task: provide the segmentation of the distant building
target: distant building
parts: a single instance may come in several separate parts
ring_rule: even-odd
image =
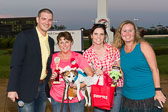
[[[20,32],[24,30],[26,30],[34,28],[36,25],[36,17],[17,17],[15,18],[0,18],[0,37],[13,37],[15,36]]]
[[[165,27],[168,32],[168,26],[165,26]]]
[[[163,25],[159,25],[161,24],[157,25],[157,29],[158,31],[164,29]]]
[[[151,26],[150,29],[151,30],[153,31],[157,29],[155,26]]]

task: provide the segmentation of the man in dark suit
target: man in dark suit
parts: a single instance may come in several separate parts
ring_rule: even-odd
[[[24,102],[24,106],[22,107],[18,107],[18,111],[21,112],[45,112],[46,102],[47,98],[45,88],[48,83],[49,80],[51,75],[50,62],[51,64],[52,55],[54,51],[54,40],[50,37],[48,36],[47,31],[51,28],[53,20],[53,13],[50,9],[44,8],[46,9],[42,9],[38,12],[38,16],[36,18],[37,24],[36,28],[29,30],[24,31],[18,34],[13,49],[10,68],[10,75],[8,83],[8,89],[7,87],[8,96],[13,102],[16,100],[20,100]],[[52,78],[50,79],[56,78],[52,76]]]

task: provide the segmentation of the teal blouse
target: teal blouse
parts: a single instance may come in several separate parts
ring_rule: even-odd
[[[122,94],[126,97],[130,99],[136,100],[140,100],[150,98],[154,96],[155,94],[154,83],[152,73],[150,68],[145,57],[142,52],[140,47],[140,43],[138,43],[135,47],[132,52],[128,53],[125,52],[124,47],[124,45],[121,49],[120,59],[121,63],[121,67],[123,71],[124,75],[124,83],[123,90]]]

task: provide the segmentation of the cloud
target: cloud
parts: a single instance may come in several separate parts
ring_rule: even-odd
[[[0,18],[12,18],[17,16],[9,15],[0,15]]]

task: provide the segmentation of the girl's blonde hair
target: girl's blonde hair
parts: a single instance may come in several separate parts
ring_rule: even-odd
[[[133,22],[129,20],[126,20],[122,22],[118,28],[115,34],[113,44],[114,46],[120,49],[125,43],[124,42],[122,39],[121,35],[121,31],[124,25],[129,24],[133,25],[135,31],[134,42],[135,43],[139,43],[141,41],[141,37],[137,27]]]

